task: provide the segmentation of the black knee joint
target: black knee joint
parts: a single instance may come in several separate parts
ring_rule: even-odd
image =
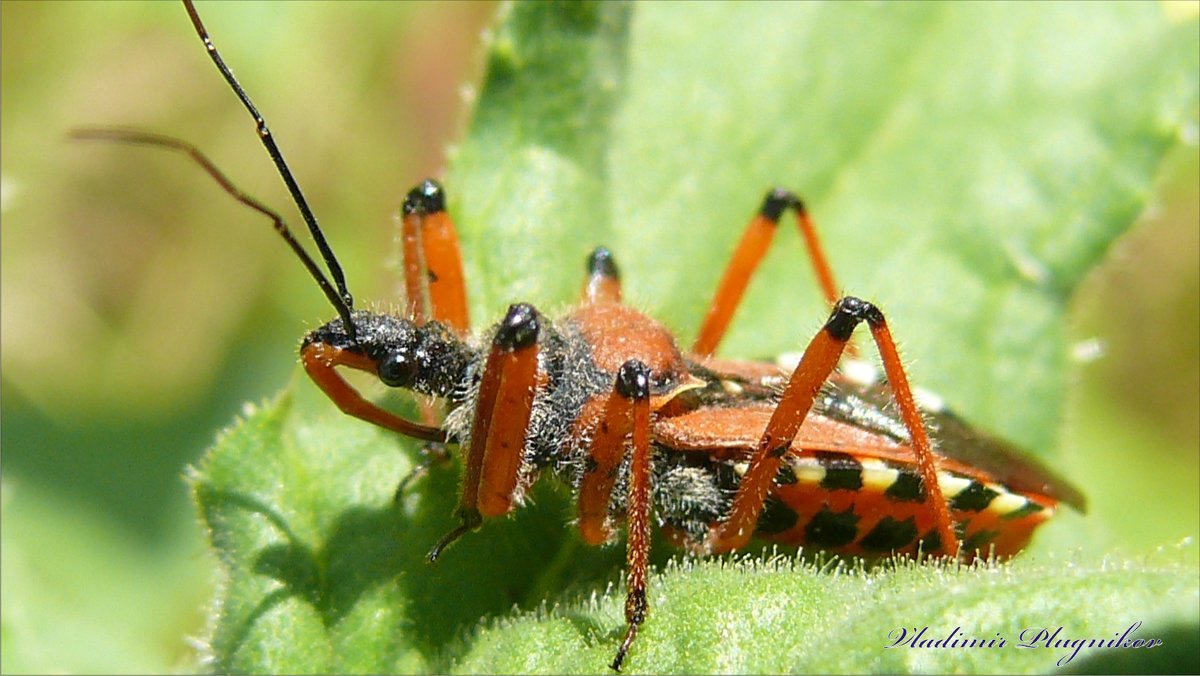
[[[618,371],[616,379],[616,390],[619,395],[628,399],[648,399],[650,391],[650,370],[642,361],[631,359],[623,364]]]
[[[875,305],[852,296],[847,296],[837,302],[825,326],[825,330],[835,339],[841,341],[848,341],[856,326],[862,321],[867,321],[869,325],[876,326],[884,322],[883,314]]]
[[[619,279],[619,271],[612,253],[608,248],[601,246],[593,250],[589,255],[587,261],[587,272],[589,276],[600,276],[615,279]]]
[[[530,346],[536,342],[540,329],[538,312],[532,305],[525,303],[512,304],[502,321],[493,341],[495,347],[511,350],[515,350]]]
[[[407,194],[403,204],[403,210],[405,214],[414,214],[423,215],[441,212],[445,210],[445,195],[444,190],[438,182],[432,179],[426,179]]]
[[[759,213],[770,221],[778,221],[784,210],[791,208],[795,209],[798,213],[803,213],[805,208],[801,199],[793,192],[780,188],[773,188],[766,195]]]

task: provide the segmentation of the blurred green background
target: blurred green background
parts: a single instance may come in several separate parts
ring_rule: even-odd
[[[137,148],[66,141],[67,130],[84,125],[127,125],[180,136],[202,147],[244,190],[281,209],[290,203],[245,114],[214,70],[178,4],[5,2],[0,6],[2,35],[0,343],[2,350],[2,662],[4,671],[130,671],[195,670],[189,638],[204,635],[212,565],[181,476],[246,402],[268,398],[295,375],[295,348],[303,332],[331,315],[325,300],[265,223],[220,192],[196,167],[172,154]],[[425,175],[441,175],[445,148],[462,130],[470,83],[479,76],[478,37],[495,8],[489,4],[202,4],[200,8],[219,48],[263,111],[340,256],[359,300],[385,303],[398,295],[392,215],[407,188]],[[1068,529],[1087,529],[1089,540],[1134,553],[1196,537],[1200,527],[1200,163],[1195,128],[1188,144],[1168,160],[1153,207],[1080,292],[1072,309],[1073,338],[1085,353],[1102,353],[1080,364],[1063,437],[1063,468],[1092,498],[1092,513],[1050,532],[1069,539]]]
[[[178,3],[3,2],[3,138],[3,665],[5,671],[155,671],[196,668],[186,637],[203,636],[212,565],[182,476],[247,401],[258,401],[280,390],[295,371],[297,342],[305,330],[331,315],[326,301],[265,221],[227,197],[194,165],[169,152],[66,140],[67,130],[84,125],[126,125],[172,134],[197,143],[244,189],[298,221],[245,113],[218,75]],[[463,84],[477,79],[479,34],[495,10],[489,4],[201,4],[199,8],[223,53],[264,111],[363,300],[395,298],[398,278],[392,267],[393,215],[409,186],[442,170],[445,145],[464,124]]]

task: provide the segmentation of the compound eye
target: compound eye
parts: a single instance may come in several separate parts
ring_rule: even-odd
[[[392,387],[409,387],[415,382],[419,372],[419,362],[409,350],[397,350],[387,354],[379,363],[377,371],[379,379],[385,384]]]

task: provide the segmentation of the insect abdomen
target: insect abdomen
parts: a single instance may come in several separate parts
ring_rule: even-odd
[[[756,535],[762,539],[850,555],[882,556],[894,553],[913,554],[937,550],[934,518],[926,503],[916,468],[873,458],[860,459],[844,453],[820,452],[789,456],[757,525]],[[940,488],[948,501],[967,558],[978,555],[1012,556],[1025,547],[1036,527],[1054,515],[1056,502],[1048,498],[1014,492],[999,484],[982,481],[950,471],[938,471]]]

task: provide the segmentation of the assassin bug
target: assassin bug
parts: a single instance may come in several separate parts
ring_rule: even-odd
[[[718,287],[694,345],[685,352],[660,323],[622,303],[620,276],[612,253],[601,247],[588,256],[581,305],[561,318],[551,319],[527,303],[513,304],[499,323],[471,337],[459,243],[441,185],[427,180],[407,195],[402,219],[407,303],[405,317],[355,310],[343,272],[262,117],[219,55],[190,0],[183,0],[191,20],[222,75],[255,119],[260,137],[302,214],[328,271],[327,277],[277,213],[241,192],[194,147],[171,137],[121,130],[81,130],[75,136],[162,146],[187,153],[237,200],[269,217],[339,315],[303,338],[299,358],[310,377],[343,412],[412,438],[461,447],[465,466],[456,526],[433,546],[428,558],[435,562],[456,539],[520,505],[525,491],[544,470],[556,474],[577,491],[580,536],[591,545],[608,542],[621,520],[627,524],[626,631],[610,667],[619,670],[648,612],[647,579],[652,517],[675,542],[697,553],[720,553],[742,548],[753,538],[853,555],[928,554],[970,559],[982,554],[1014,555],[1062,501],[1083,510],[1085,500],[1076,489],[1002,443],[973,430],[942,407],[917,404],[882,310],[860,298],[841,296],[807,210],[798,197],[785,190],[770,190],[749,224]],[[794,215],[831,313],[796,365],[786,369],[771,363],[724,360],[712,357],[785,212]],[[430,408],[420,423],[397,416],[362,397],[338,373],[337,366],[364,371],[389,386],[444,399],[448,417],[437,425]],[[865,322],[880,355],[886,382],[860,383],[836,371],[856,327]]]

